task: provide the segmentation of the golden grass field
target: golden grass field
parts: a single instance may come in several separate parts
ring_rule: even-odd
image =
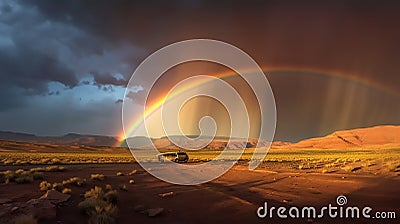
[[[400,161],[400,148],[376,149],[342,149],[338,150],[318,149],[276,149],[272,148],[265,158],[263,164],[264,167],[270,167],[277,166],[292,169],[298,169],[321,170],[321,172],[334,172],[340,169],[351,171],[363,169],[367,170],[374,166],[379,165],[381,169],[395,172],[399,171]],[[0,164],[7,165],[42,165],[65,164],[87,164],[128,163],[133,163],[135,160],[131,153],[126,149],[115,152],[111,151],[89,151],[59,152],[38,152],[16,151],[0,151]],[[186,150],[190,158],[189,163],[199,163],[208,161],[217,157],[221,151],[215,150],[208,150],[190,151]],[[242,155],[238,163],[242,164],[248,162],[254,153],[254,149],[246,149]],[[168,150],[160,150],[163,152]]]

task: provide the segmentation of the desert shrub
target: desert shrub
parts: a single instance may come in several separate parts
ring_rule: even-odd
[[[344,167],[341,169],[347,172],[352,172],[354,168],[355,167],[353,167],[349,165]]]
[[[85,191],[84,197],[87,198],[102,199],[104,195],[104,193],[101,187],[95,186],[95,188],[93,188],[90,190],[86,192]]]
[[[48,166],[50,167],[46,167],[45,170],[47,172],[53,172],[64,171],[66,170],[65,167],[61,166]]]
[[[33,178],[34,180],[38,180],[43,179],[44,175],[43,172],[32,172]]]
[[[109,191],[106,193],[105,193],[103,197],[106,202],[110,203],[115,204],[117,203],[118,195],[117,191],[115,190],[111,190]]]
[[[40,190],[43,191],[47,191],[52,189],[52,184],[46,181],[42,181],[39,185]]]
[[[300,164],[298,167],[299,170],[306,169],[310,169],[311,167],[309,163],[302,163],[304,164]]]
[[[72,192],[73,191],[69,188],[64,188],[62,191],[63,194],[71,194]]]
[[[105,187],[106,191],[110,191],[113,190],[111,185],[110,184],[106,184]]]
[[[18,175],[23,174],[21,173],[25,172],[23,169],[19,169],[15,171],[15,174]]]
[[[89,224],[111,224],[115,223],[115,219],[114,217],[116,213],[117,209],[115,206],[108,204],[107,206],[103,207],[96,207],[96,209],[94,210],[90,210],[89,216],[90,214]]]
[[[4,160],[3,163],[5,165],[10,165],[14,164],[14,160],[10,159],[6,160]]]
[[[16,175],[15,182],[19,184],[26,183],[30,183],[34,181],[34,179],[33,174],[28,171],[22,171],[24,172],[20,172],[18,173],[20,174]]]
[[[127,174],[131,176],[132,175],[136,174],[137,172],[137,170],[135,169],[133,170],[129,173]]]
[[[52,188],[57,191],[60,191],[61,192],[63,188],[63,187],[62,183],[53,183]]]
[[[119,176],[123,176],[125,175],[121,172],[117,172],[116,175]]]
[[[102,174],[91,174],[91,179],[94,180],[103,181],[105,178],[106,177]]]
[[[41,167],[37,167],[35,168],[31,168],[29,171],[33,173],[34,172],[45,172],[46,171],[45,168]]]
[[[50,159],[52,160],[48,163],[53,164],[60,164],[61,162],[61,160],[57,158],[52,158],[54,159]]]
[[[17,224],[37,224],[37,220],[31,215],[23,215],[21,216],[20,216],[16,218],[15,217],[14,223]]]
[[[134,184],[136,182],[132,179],[130,179],[129,182],[130,184]]]
[[[13,171],[8,170],[6,171],[0,172],[0,182],[4,182],[7,184],[11,182],[22,183],[30,183],[34,181],[35,180],[44,178],[43,177],[43,173],[36,172],[26,171],[22,169],[17,169],[19,170]]]
[[[48,164],[50,160],[49,158],[44,158],[42,159],[41,159],[39,163],[42,164]]]
[[[86,181],[85,179],[82,179],[78,177],[73,177],[67,180],[62,181],[62,184],[65,185],[72,185],[77,186],[81,187],[79,186],[84,186]]]
[[[388,170],[392,172],[398,172],[400,169],[400,163],[396,162],[392,162],[387,164],[386,163],[387,169]]]
[[[8,170],[3,172],[4,178],[4,182],[7,184],[13,181],[14,181],[15,177],[15,173],[12,171]]]
[[[119,187],[120,190],[123,191],[128,191],[126,185],[124,184],[120,184]]]
[[[13,164],[16,165],[24,165],[28,164],[28,162],[24,160],[18,160]]]
[[[94,198],[88,197],[90,198],[87,198],[83,201],[78,204],[78,208],[83,212],[87,214],[91,213],[90,212],[90,210],[95,209],[97,207],[103,207],[107,206],[107,202],[103,200],[98,200]]]
[[[325,167],[330,168],[338,166],[336,165],[338,164],[334,162],[332,163],[328,163],[324,165]]]
[[[94,186],[96,187],[85,193],[85,200],[78,204],[78,208],[85,213],[90,216],[89,223],[94,224],[108,224],[115,223],[115,216],[117,212],[117,207],[114,205],[117,201],[117,191],[110,191],[105,194],[101,187]]]

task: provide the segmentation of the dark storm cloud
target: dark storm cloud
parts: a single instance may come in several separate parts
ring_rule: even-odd
[[[84,84],[88,81],[81,78],[90,77],[93,73],[94,85],[124,86],[124,79],[118,79],[111,75],[115,73],[128,77],[132,71],[132,66],[135,62],[137,56],[134,47],[128,43],[113,43],[100,36],[96,36],[89,30],[85,30],[67,20],[53,20],[47,15],[42,13],[35,5],[31,5],[24,1],[5,1],[0,4],[1,13],[0,18],[0,66],[1,70],[0,83],[0,98],[11,98],[15,101],[23,101],[27,95],[45,95],[54,91],[49,89],[50,83],[59,83],[68,88],[73,88],[80,84]],[[18,103],[1,103],[0,111],[18,105]],[[9,99],[2,99],[2,102],[9,101]],[[99,74],[111,74],[109,75],[97,75]]]
[[[116,43],[130,42],[143,47],[149,52],[176,41],[192,38],[214,38],[234,44],[246,51],[263,65],[289,65],[307,67],[320,67],[328,69],[344,70],[386,85],[395,90],[400,83],[398,68],[400,31],[398,27],[400,4],[396,1],[384,1],[380,3],[373,1],[217,1],[126,1],[55,1],[41,0],[29,2],[35,5],[46,18],[63,23],[71,24],[95,35]],[[385,73],[384,77],[377,73]]]
[[[94,84],[100,86],[107,85],[122,86],[126,86],[127,82],[125,79],[121,78],[117,78],[113,76],[110,74],[100,74],[96,72],[94,72],[92,73],[94,80]]]
[[[2,75],[1,81],[2,85],[13,85],[28,90],[33,94],[39,94],[47,91],[47,83],[52,81],[61,83],[66,86],[71,88],[77,85],[78,80],[71,68],[64,63],[56,53],[57,49],[50,47],[58,44],[55,39],[59,38],[64,34],[56,32],[62,29],[53,29],[53,24],[45,22],[45,18],[35,12],[35,10],[27,9],[21,6],[15,5],[8,5],[11,9],[1,14],[1,38],[0,64]]]

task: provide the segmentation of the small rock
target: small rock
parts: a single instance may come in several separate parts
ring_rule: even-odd
[[[37,199],[35,204],[33,204],[33,212],[37,218],[42,219],[49,219],[47,220],[55,219],[56,217],[56,206],[50,201],[46,199]]]
[[[158,195],[163,198],[166,197],[173,196],[174,194],[174,192],[170,191],[172,192],[162,193]]]
[[[142,205],[137,205],[134,207],[134,211],[137,212],[141,212],[145,211],[145,207]]]
[[[11,208],[10,212],[13,212],[19,209],[19,207],[15,206]]]
[[[0,198],[0,204],[6,204],[12,202],[12,200],[7,198]]]
[[[146,211],[149,217],[154,217],[160,215],[164,210],[164,208],[155,208],[151,209],[147,209]]]

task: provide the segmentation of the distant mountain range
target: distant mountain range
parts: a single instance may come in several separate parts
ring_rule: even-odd
[[[98,135],[84,135],[72,133],[60,136],[38,136],[30,134],[22,133],[10,132],[0,131],[0,140],[17,141],[25,142],[42,143],[47,143],[61,145],[78,145],[101,146],[114,146],[118,144],[118,139],[114,137]]]
[[[323,137],[306,139],[297,143],[281,142],[277,141],[272,143],[273,148],[281,148],[324,149],[360,148],[364,148],[386,145],[390,147],[395,146],[400,146],[400,126],[377,126],[375,127],[338,131]],[[0,131],[0,140],[39,143],[46,143],[58,145],[74,145],[97,146],[104,146],[109,147],[118,145],[119,141],[116,137],[97,135],[84,135],[72,133],[60,136],[38,136],[30,134],[10,132]],[[151,147],[152,142],[157,148],[161,148],[175,150],[179,149],[171,140],[186,148],[197,148],[209,141],[207,138],[201,138],[195,141],[188,140],[185,136],[169,136],[169,138],[165,137],[159,138],[136,137],[130,138],[127,141],[136,148],[146,148]],[[252,148],[256,146],[259,141],[259,146],[266,146],[268,142],[255,139],[250,139],[246,140],[237,138],[233,138],[228,145],[228,137],[215,137],[205,148],[209,149],[238,148]],[[120,146],[127,147],[126,141]],[[194,138],[197,136],[190,136],[189,137]]]
[[[194,141],[183,136],[171,136],[167,137],[157,138],[152,139],[144,137],[138,137],[130,138],[127,140],[132,147],[144,149],[152,147],[152,143],[158,148],[174,150],[180,149],[174,143],[186,149],[194,148],[217,149],[222,149],[226,148],[228,149],[249,148],[253,148],[257,146],[262,147],[269,145],[267,141],[255,139],[250,139],[232,138],[228,143],[229,137],[218,137],[218,136],[213,139],[209,137],[203,137],[198,139]],[[271,146],[279,146],[288,145],[291,143],[283,142],[273,142]],[[197,136],[190,136],[190,138],[194,138]],[[205,147],[201,147],[205,145]]]

